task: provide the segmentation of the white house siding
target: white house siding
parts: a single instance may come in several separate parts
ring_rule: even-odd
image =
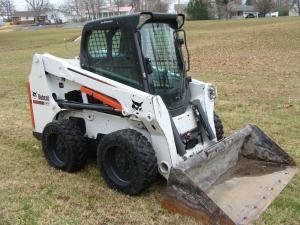
[[[45,13],[47,14],[48,21],[49,20],[52,22],[50,23],[54,23],[58,22],[55,20],[61,20],[62,23],[71,22],[73,18],[72,16],[65,15],[65,14],[59,11],[54,11],[56,12],[51,11],[53,12],[49,12]]]
[[[169,3],[168,9],[168,12],[171,13],[176,13],[176,5],[182,5],[182,7],[186,7],[189,1],[190,0],[171,0],[167,2]]]
[[[30,17],[32,16],[28,17],[23,16],[19,18],[21,18],[21,21],[33,21],[34,19],[34,17]]]

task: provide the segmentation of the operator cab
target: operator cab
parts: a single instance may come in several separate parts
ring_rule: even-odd
[[[178,14],[144,13],[131,14],[131,15],[112,17],[98,20],[87,23],[83,28],[80,58],[80,63],[82,68],[143,91],[156,95],[160,95],[168,108],[172,116],[174,116],[184,113],[190,99],[190,93],[188,87],[188,79],[186,75],[189,65],[189,60],[184,31],[180,29],[184,23],[184,15]]]

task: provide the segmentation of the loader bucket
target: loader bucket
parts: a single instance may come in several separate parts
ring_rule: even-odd
[[[172,211],[191,216],[203,222],[203,224],[227,225],[236,224],[240,225],[245,224],[252,224],[289,182],[296,172],[296,168],[295,163],[292,158],[256,126],[248,125],[247,126],[225,139],[205,149],[200,153],[184,161],[177,166],[171,169],[167,186],[162,198],[162,206]]]

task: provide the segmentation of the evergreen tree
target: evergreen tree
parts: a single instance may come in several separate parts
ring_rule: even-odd
[[[209,19],[208,5],[207,2],[203,2],[206,0],[190,0],[187,7],[187,13],[189,17],[190,20],[205,20]]]
[[[252,0],[246,0],[245,4],[248,5],[253,5],[252,2]]]

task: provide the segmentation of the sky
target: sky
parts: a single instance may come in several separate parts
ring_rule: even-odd
[[[27,5],[25,0],[14,0],[15,6],[16,6],[16,10],[20,11],[21,10],[27,10]],[[47,0],[52,4],[59,5],[62,1],[63,0]]]

